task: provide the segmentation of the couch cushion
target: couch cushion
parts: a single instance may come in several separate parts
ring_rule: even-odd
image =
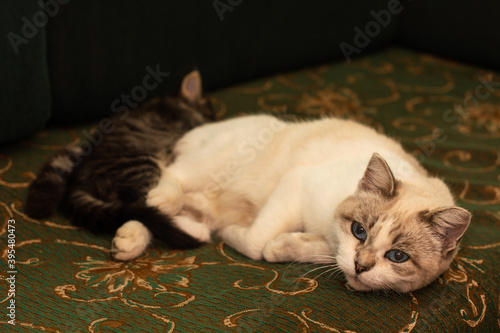
[[[83,131],[91,126],[80,125],[67,128],[52,128],[31,139],[4,147],[0,156],[0,221],[16,220],[16,254],[18,271],[16,300],[19,323],[40,331],[195,332],[498,332],[498,284],[500,253],[500,184],[498,179],[500,138],[498,108],[500,103],[499,88],[481,81],[500,82],[500,72],[490,73],[425,54],[399,49],[391,49],[347,63],[333,63],[268,77],[213,92],[210,97],[219,114],[225,117],[262,110],[291,119],[328,116],[349,117],[368,124],[398,139],[419,158],[430,172],[444,178],[451,186],[459,204],[473,213],[473,220],[462,241],[462,248],[448,271],[426,288],[406,294],[390,292],[362,293],[347,289],[344,276],[324,266],[295,263],[273,264],[247,259],[218,240],[193,251],[170,251],[155,244],[144,256],[128,263],[113,262],[110,255],[111,237],[98,237],[72,226],[61,215],[38,221],[27,218],[23,213],[23,204],[29,180],[47,158],[66,145],[86,138]],[[1,233],[4,257],[0,262],[0,273],[8,272],[6,257],[7,232],[5,227]],[[0,301],[5,307],[9,285],[4,278],[0,283]],[[0,323],[0,331],[11,328],[4,318]]]

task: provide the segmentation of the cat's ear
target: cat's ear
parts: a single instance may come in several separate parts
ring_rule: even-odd
[[[200,73],[196,70],[194,70],[186,75],[183,79],[181,85],[181,96],[185,98],[188,102],[194,103],[201,99],[202,93],[202,84],[201,77]]]
[[[439,208],[425,214],[425,218],[429,221],[442,243],[442,254],[445,258],[450,252],[456,248],[460,240],[470,224],[471,218],[471,214],[465,209],[458,207],[450,207],[446,208]]]
[[[387,197],[394,197],[396,190],[396,181],[387,163],[378,153],[374,153],[371,158],[366,169],[364,174],[358,185],[358,190],[379,193]]]

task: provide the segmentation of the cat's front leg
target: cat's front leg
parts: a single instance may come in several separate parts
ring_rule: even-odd
[[[280,235],[276,238],[267,243],[263,251],[263,256],[266,261],[271,262],[294,262],[327,263],[331,263],[335,261],[335,259],[331,252],[330,246],[325,238],[320,235],[311,233],[295,232],[290,233],[285,233]]]
[[[254,260],[259,260],[263,259],[263,251],[266,244],[281,234],[301,230],[303,227],[301,215],[302,199],[301,201],[302,191],[301,185],[302,173],[299,169],[284,176],[280,181],[257,216],[253,224],[248,227],[234,224],[226,227],[220,231],[220,235],[227,244],[239,252]]]

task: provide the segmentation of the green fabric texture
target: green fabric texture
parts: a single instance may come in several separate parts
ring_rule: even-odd
[[[350,63],[332,63],[260,79],[210,93],[210,97],[221,119],[261,111],[276,114],[290,120],[328,116],[351,118],[370,125],[402,142],[407,150],[414,153],[429,171],[442,177],[453,188],[458,204],[474,213],[471,226],[463,238],[461,250],[448,271],[426,288],[407,294],[388,292],[355,292],[346,287],[344,277],[320,265],[298,264],[273,264],[247,259],[218,240],[192,251],[169,251],[156,244],[141,257],[128,263],[114,262],[109,252],[111,238],[94,236],[73,226],[61,216],[39,221],[30,219],[23,214],[23,204],[27,187],[44,160],[66,145],[84,140],[82,131],[96,124],[50,128],[29,139],[2,148],[0,158],[0,315],[0,330],[64,332],[451,332],[495,332],[500,329],[498,319],[499,308],[500,188],[499,168],[500,154],[500,73],[487,71],[404,49],[392,48],[360,58]],[[15,239],[15,266],[8,268],[8,238]],[[15,327],[9,326],[6,308],[15,299]],[[9,297],[12,281],[8,272],[15,269],[15,296]],[[15,220],[15,229],[9,228],[9,220]]]
[[[0,99],[2,103],[0,110],[0,143],[17,140],[35,132],[44,127],[49,119],[51,108],[50,86],[47,68],[45,23],[48,16],[37,2],[25,0],[1,2],[0,9],[2,13],[0,27],[0,72],[1,76],[0,83]]]

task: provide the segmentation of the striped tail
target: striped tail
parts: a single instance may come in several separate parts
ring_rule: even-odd
[[[77,147],[68,148],[58,153],[47,161],[41,169],[36,179],[30,184],[24,208],[25,212],[29,217],[37,219],[50,217],[56,212],[65,194],[68,180],[74,168],[81,160],[81,149]]]

